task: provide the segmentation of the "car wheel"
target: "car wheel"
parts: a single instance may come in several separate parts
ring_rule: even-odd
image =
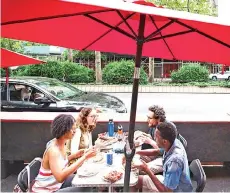
[[[216,75],[215,77],[214,75],[212,78],[213,81],[216,81],[217,79]]]

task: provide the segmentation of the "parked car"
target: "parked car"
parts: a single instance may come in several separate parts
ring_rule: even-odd
[[[221,72],[213,74],[211,74],[210,73],[209,78],[215,81],[218,80],[229,80],[230,82],[230,71],[226,71],[222,74]]]
[[[119,99],[117,97],[102,93],[90,92],[84,92],[69,84],[52,78],[40,77],[14,77],[9,79],[9,99],[7,102],[7,92],[6,79],[1,77],[1,105],[2,111],[41,111],[64,112],[78,112],[84,107],[92,107],[96,108],[100,111],[105,112],[111,112],[126,113],[127,111],[124,103]]]

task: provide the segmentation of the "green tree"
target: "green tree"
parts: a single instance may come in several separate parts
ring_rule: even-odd
[[[1,48],[4,48],[15,52],[22,53],[23,53],[24,49],[24,46],[41,46],[45,44],[42,44],[30,42],[17,40],[16,40],[5,38],[1,38]]]
[[[5,38],[1,38],[1,48],[3,48],[17,52],[22,53],[23,51],[23,41],[13,40]]]
[[[133,83],[134,65],[134,61],[132,60],[127,60],[127,61],[123,59],[124,60],[112,62],[105,66],[102,73],[103,79],[103,81],[109,84],[131,84]],[[143,67],[141,67],[140,72],[140,84],[147,84],[148,80],[147,75],[144,70]]]
[[[147,0],[158,6],[162,6],[166,8],[183,11],[186,11],[194,13],[202,14],[207,15],[211,15],[216,16],[217,14],[217,12],[216,7],[207,0]]]
[[[209,73],[207,67],[203,66],[202,65],[201,67],[199,63],[195,64],[192,64],[188,63],[183,66],[177,71],[173,71],[171,74],[172,83],[173,82],[180,83],[197,82],[208,82],[209,78]]]

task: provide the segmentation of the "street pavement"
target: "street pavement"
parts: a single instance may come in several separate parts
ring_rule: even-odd
[[[207,177],[206,185],[204,189],[204,192],[230,192],[230,175],[229,170],[224,169],[226,168],[218,167],[204,167],[205,172]],[[12,192],[14,186],[17,182],[17,175],[12,175],[7,178],[2,180],[1,181],[1,192]]]
[[[230,113],[230,94],[196,94],[174,93],[139,93],[138,98],[137,113],[147,113],[148,107],[151,105],[159,105],[163,107],[168,115],[183,114],[200,114],[202,115],[216,113],[220,113],[225,114]],[[117,97],[122,100],[125,104],[130,113],[131,101],[131,93],[107,93]]]

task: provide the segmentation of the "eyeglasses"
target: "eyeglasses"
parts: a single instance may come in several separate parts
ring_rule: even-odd
[[[87,117],[94,118],[98,118],[98,115],[91,115]]]
[[[151,120],[152,119],[157,119],[155,117],[151,117],[147,115],[147,119]]]

